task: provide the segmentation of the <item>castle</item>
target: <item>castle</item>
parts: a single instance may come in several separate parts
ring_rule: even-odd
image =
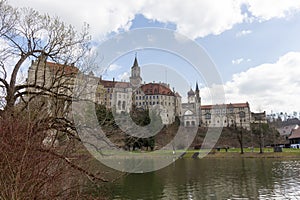
[[[96,77],[91,73],[85,76],[92,78],[97,82],[95,95],[92,100],[96,103],[103,105],[108,109],[112,110],[117,113],[129,113],[133,105],[138,109],[143,109],[156,110],[159,114],[163,124],[167,125],[174,122],[177,115],[181,121],[181,124],[186,127],[195,127],[199,126],[214,127],[239,126],[250,130],[251,113],[249,103],[242,103],[215,105],[201,105],[200,91],[197,82],[194,92],[191,88],[187,93],[188,99],[188,103],[181,103],[182,99],[178,92],[172,91],[167,83],[142,83],[141,70],[136,55],[131,69],[130,82],[110,80],[103,80],[102,77]],[[28,72],[28,84],[42,85],[47,87],[54,86],[54,89],[59,89],[59,93],[65,96],[72,94],[72,90],[77,73],[82,73],[74,66],[67,66],[49,62],[44,58],[40,58],[32,63]],[[57,82],[67,85],[67,87],[56,87]],[[29,93],[39,89],[33,87]],[[44,67],[40,67],[41,63],[44,63]],[[66,108],[66,105],[61,106]],[[50,103],[48,106],[51,107]]]
[[[123,82],[112,80],[113,81],[103,80],[100,77],[99,86],[102,91],[97,94],[96,102],[105,106],[110,109],[114,109],[116,113],[129,112],[132,106],[141,109],[147,109],[151,110],[155,109],[160,114],[163,124],[172,124],[175,120],[175,116],[181,116],[181,96],[176,92],[171,90],[169,86],[165,83],[142,83],[141,70],[136,57],[135,57],[133,65],[131,68],[130,82]]]

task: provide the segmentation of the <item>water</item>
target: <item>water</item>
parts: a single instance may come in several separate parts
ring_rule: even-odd
[[[222,159],[213,159],[207,158],[205,159],[180,159],[171,165],[158,171],[144,174],[131,174],[116,182],[113,188],[114,199],[173,199],[171,200],[182,199],[194,200],[203,199],[300,199],[300,160],[264,159],[253,159],[249,158],[245,159],[240,158]]]

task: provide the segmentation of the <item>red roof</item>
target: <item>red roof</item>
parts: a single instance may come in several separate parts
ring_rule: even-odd
[[[113,87],[120,88],[128,88],[130,87],[130,83],[126,82],[113,81],[103,80],[101,78],[100,83],[101,84],[106,88],[115,88]]]
[[[46,66],[49,67],[50,71],[54,74],[63,75],[61,74],[68,76],[73,76],[78,75],[76,74],[80,71],[79,70],[77,67],[68,65],[64,65],[56,63],[50,62],[46,62]]]
[[[167,87],[161,84],[155,83],[147,83],[149,84],[145,84],[141,86],[141,88],[144,93],[144,94],[149,95],[164,95],[175,96],[174,92],[173,92]]]
[[[292,133],[289,137],[289,139],[295,139],[300,138],[300,128],[296,129],[294,129],[293,128]]]
[[[226,108],[231,108],[229,107],[233,108],[236,108],[249,107],[249,103],[247,102],[245,103],[235,103],[231,104],[233,103],[227,104],[219,104],[219,106],[226,106]],[[218,106],[218,104],[214,105],[203,105],[202,104],[201,109],[212,109],[214,106],[214,108]]]

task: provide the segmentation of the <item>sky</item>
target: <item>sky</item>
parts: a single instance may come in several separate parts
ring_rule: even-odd
[[[261,111],[272,112],[300,112],[299,94],[300,80],[300,0],[189,0],[185,1],[175,0],[88,0],[84,1],[74,0],[61,1],[57,0],[8,0],[9,4],[19,7],[31,7],[43,13],[47,13],[58,16],[64,21],[75,26],[78,31],[85,21],[90,25],[90,32],[93,39],[93,43],[96,47],[124,32],[145,28],[153,27],[172,31],[187,38],[200,46],[206,55],[213,63],[222,81],[221,85],[225,89],[225,103],[249,102],[251,110],[257,112]],[[142,69],[142,79],[147,82],[158,81],[167,82],[184,97],[190,88],[195,89],[195,83],[198,82],[201,90],[202,104],[211,104],[209,85],[204,73],[199,75],[193,71],[193,66],[183,57],[170,51],[163,51],[159,49],[144,49],[135,47],[122,54],[106,67],[103,77],[110,79],[114,77],[119,80],[128,80],[135,53]],[[193,55],[192,50],[185,50]],[[178,41],[184,43],[185,39]]]

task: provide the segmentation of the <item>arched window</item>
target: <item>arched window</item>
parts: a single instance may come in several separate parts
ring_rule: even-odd
[[[241,118],[245,118],[245,112],[244,111],[240,111],[239,114],[240,119]]]
[[[205,119],[211,119],[211,114],[210,113],[206,113],[205,115]]]
[[[127,102],[123,101],[122,106],[122,110],[125,110],[126,103]]]
[[[120,111],[121,107],[121,101],[118,101],[118,108]]]

